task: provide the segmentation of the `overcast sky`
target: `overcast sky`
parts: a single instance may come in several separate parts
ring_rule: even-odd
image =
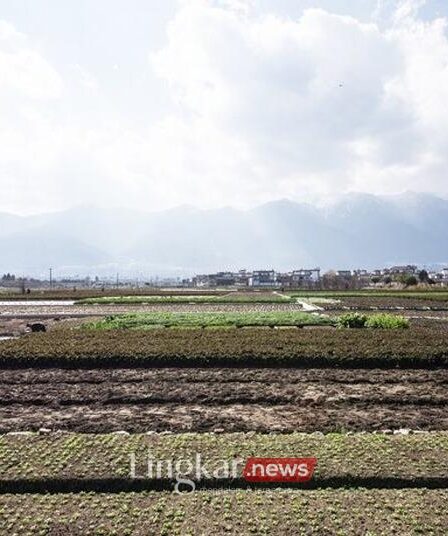
[[[84,204],[157,210],[185,203],[209,208],[224,206],[248,207],[278,198],[318,202],[349,191],[389,194],[409,190],[430,192],[448,198],[448,2],[444,0],[209,0],[75,0],[0,0],[0,211],[28,214]]]

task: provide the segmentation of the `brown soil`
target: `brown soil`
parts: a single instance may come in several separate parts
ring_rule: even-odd
[[[427,430],[448,429],[448,370],[371,371],[310,369],[304,370],[258,369],[164,369],[153,370],[42,370],[0,371],[0,432],[38,429],[42,427],[85,432],[105,432],[119,430],[138,432],[151,430],[192,431],[211,431],[217,429],[228,431],[294,431],[381,430],[387,428],[407,428]]]
[[[333,302],[325,302],[318,305],[325,309],[341,311],[353,309],[356,310],[360,309],[369,310],[413,310],[422,311],[434,309],[435,310],[448,310],[448,300],[434,299],[427,298],[427,299],[409,297],[405,298],[391,297],[384,297],[366,296],[364,297],[345,297],[335,298]]]

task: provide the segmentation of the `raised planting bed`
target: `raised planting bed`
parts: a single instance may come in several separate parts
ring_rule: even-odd
[[[149,430],[183,432],[223,430],[227,431],[290,432],[296,431],[311,432],[315,430],[333,432],[342,430],[361,431],[408,428],[422,430],[448,430],[448,369],[401,369],[383,370],[326,368],[315,369],[267,368],[165,368],[42,369],[0,370],[0,432],[38,430],[43,427],[81,432],[110,432],[116,430],[143,432]]]
[[[58,289],[31,289],[30,294],[22,294],[19,290],[13,291],[0,292],[0,301],[7,300],[25,300],[29,301],[38,300],[59,300],[66,299],[71,300],[89,298],[98,298],[128,296],[178,296],[184,295],[203,296],[216,296],[228,294],[229,290],[199,289],[178,289],[143,288],[135,289],[125,288],[109,288],[105,287],[104,291],[99,288],[77,288],[77,291],[72,288]]]
[[[386,534],[412,535],[421,534],[444,535],[448,524],[448,490],[409,489],[403,490],[368,490],[364,489],[328,490],[289,490],[263,491],[199,491],[181,495],[165,492],[120,493],[116,494],[93,493],[38,495],[0,495],[0,531],[5,534],[35,535],[43,534],[150,535],[206,534],[219,536],[223,534],[258,535],[322,535],[337,534],[350,536]]]
[[[363,296],[361,297],[343,297],[325,302],[320,301],[315,303],[325,310],[332,310],[336,311],[349,310],[408,311],[448,311],[448,299],[433,299],[429,296],[428,298],[400,297],[375,297]],[[312,302],[313,298],[306,298]]]
[[[151,329],[162,326],[167,327],[243,327],[264,326],[268,327],[283,326],[305,326],[334,325],[334,320],[327,316],[310,314],[299,311],[286,311],[256,312],[246,311],[244,312],[208,312],[204,313],[196,312],[165,312],[143,313],[132,313],[108,316],[103,320],[97,322],[84,324],[86,329],[103,330],[126,329]]]
[[[429,326],[413,326],[406,330],[361,329],[292,328],[284,329],[255,328],[206,330],[196,329],[106,330],[61,330],[40,334],[31,334],[16,340],[8,340],[0,342],[0,367],[54,366],[73,367],[150,366],[276,366],[307,367],[311,366],[374,367],[392,368],[397,367],[446,367],[448,363],[448,322],[435,322]]]
[[[229,484],[237,487],[246,484],[242,476],[245,463],[250,456],[271,458],[292,457],[317,457],[317,465],[310,486],[342,486],[411,487],[428,486],[439,487],[448,485],[448,432],[435,432],[419,434],[303,434],[299,433],[266,435],[253,433],[211,434],[76,434],[60,433],[0,436],[0,490],[27,488],[27,484],[44,487],[47,482],[66,487],[67,491],[80,480],[87,482],[86,486],[100,486],[103,481],[113,486],[113,481],[118,479],[117,486],[138,486],[137,481],[145,481],[148,487],[158,487],[159,482],[168,482],[181,475],[212,487],[219,484]],[[197,453],[206,472],[197,473]],[[193,463],[176,466],[178,460],[187,460]],[[226,464],[229,472],[215,471]],[[163,462],[159,475],[156,470],[157,462]],[[148,460],[152,461],[153,472],[149,473]],[[168,473],[169,461],[174,468],[172,474]]]
[[[276,293],[257,293],[259,292],[245,293],[232,292],[224,295],[211,295],[183,294],[143,296],[115,296],[86,298],[78,301],[77,304],[112,304],[119,305],[140,304],[144,303],[151,304],[177,303],[212,304],[219,303],[223,304],[230,303],[287,303],[294,300],[289,296]]]
[[[285,293],[294,298],[309,298],[316,297],[336,299],[349,298],[391,298],[412,299],[425,300],[448,301],[448,291],[444,290],[425,291],[417,290],[404,290],[400,291],[394,290],[353,290],[329,291],[325,290],[319,291],[313,291],[292,291]]]

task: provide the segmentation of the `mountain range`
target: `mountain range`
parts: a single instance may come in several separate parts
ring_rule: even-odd
[[[118,270],[124,275],[184,275],[230,269],[274,268],[280,270],[319,266],[323,269],[368,268],[407,263],[431,265],[448,263],[448,201],[429,194],[409,193],[392,196],[377,196],[366,194],[349,194],[322,208],[286,200],[273,201],[249,210],[226,208],[207,210],[186,206],[155,212],[85,206],[76,207],[63,211],[23,217],[0,212],[0,273],[11,272],[33,276],[46,274],[51,265],[57,275],[111,275]]]

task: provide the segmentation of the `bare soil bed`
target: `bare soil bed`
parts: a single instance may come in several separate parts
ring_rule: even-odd
[[[199,303],[183,303],[123,304],[119,305],[109,304],[100,304],[84,305],[80,304],[34,305],[23,304],[17,305],[12,302],[10,305],[0,305],[0,317],[10,317],[22,315],[68,315],[103,316],[113,314],[122,314],[128,312],[218,312],[222,311],[231,312],[241,312],[252,311],[256,312],[277,311],[299,311],[303,309],[299,303],[285,303],[281,302],[271,303],[223,303],[219,304]]]
[[[60,429],[83,432],[107,432],[124,429],[131,432],[160,431],[236,431],[283,432],[320,430],[325,432],[342,430],[361,431],[406,428],[426,430],[448,430],[448,370],[349,370],[307,369],[303,370],[267,369],[179,369],[166,368],[143,371],[128,369],[100,370],[27,369],[19,371],[0,370],[0,432],[34,430],[41,428]]]
[[[367,296],[365,297],[335,297],[333,302],[328,302],[318,303],[319,306],[326,310],[356,310],[360,309],[367,310],[401,310],[426,311],[430,310],[441,311],[448,311],[448,300],[418,299],[410,297],[406,298],[392,297],[383,297]]]

